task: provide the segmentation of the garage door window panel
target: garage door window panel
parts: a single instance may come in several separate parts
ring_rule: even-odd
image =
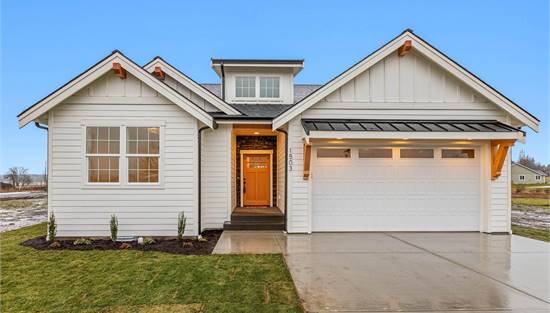
[[[475,158],[475,150],[473,149],[442,149],[441,152],[441,157],[445,159],[445,158],[454,159],[471,159]]]
[[[434,149],[426,149],[424,148],[416,149],[410,148],[412,149],[400,149],[400,158],[405,159],[433,159],[434,157]]]
[[[339,149],[341,148],[321,148],[317,149],[317,157],[320,158],[350,158],[351,156],[351,149],[347,148]]]
[[[390,148],[360,148],[358,154],[359,158],[363,158],[382,159],[391,159],[393,156],[392,149]]]

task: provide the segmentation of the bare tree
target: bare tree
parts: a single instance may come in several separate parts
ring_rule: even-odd
[[[550,174],[550,163],[549,165],[545,165],[540,163],[536,161],[534,157],[527,155],[524,150],[521,150],[519,156],[518,163],[533,169],[541,171],[547,174]]]
[[[7,173],[4,175],[5,179],[9,180],[14,188],[18,188],[20,189],[23,185],[27,185],[31,183],[32,181],[30,176],[28,173],[28,169],[21,167],[13,167],[9,169],[8,169]]]

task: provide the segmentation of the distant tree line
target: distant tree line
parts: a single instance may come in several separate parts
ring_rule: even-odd
[[[1,184],[1,188],[3,191],[28,189],[31,188],[42,188],[42,189],[47,187],[47,171],[46,166],[43,174],[37,175],[29,174],[28,169],[23,167],[16,167],[18,166],[9,168],[5,174],[0,176],[0,178],[3,178]]]
[[[519,158],[517,162],[518,163],[522,165],[526,166],[532,169],[538,170],[547,174],[548,175],[550,175],[550,164],[545,165],[536,161],[533,157],[527,155],[524,150],[520,151]]]

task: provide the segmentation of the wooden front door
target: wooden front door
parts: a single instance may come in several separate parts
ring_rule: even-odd
[[[269,154],[244,154],[243,157],[243,206],[270,206],[270,175],[271,171],[270,156]]]

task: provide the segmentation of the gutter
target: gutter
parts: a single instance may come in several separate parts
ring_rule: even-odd
[[[285,190],[284,207],[285,211],[284,212],[284,228],[285,232],[288,232],[287,228],[288,220],[288,214],[287,216],[288,209],[288,205],[287,207],[288,201],[288,133],[284,130],[280,129],[276,130],[285,134],[285,178],[284,185]]]
[[[47,131],[48,131],[48,127],[42,125],[38,122],[35,122],[35,126],[38,128],[43,129]]]
[[[222,86],[221,84],[222,91],[221,89],[222,100],[225,101],[225,77],[224,64],[222,60],[220,63],[220,68],[222,79]]]

